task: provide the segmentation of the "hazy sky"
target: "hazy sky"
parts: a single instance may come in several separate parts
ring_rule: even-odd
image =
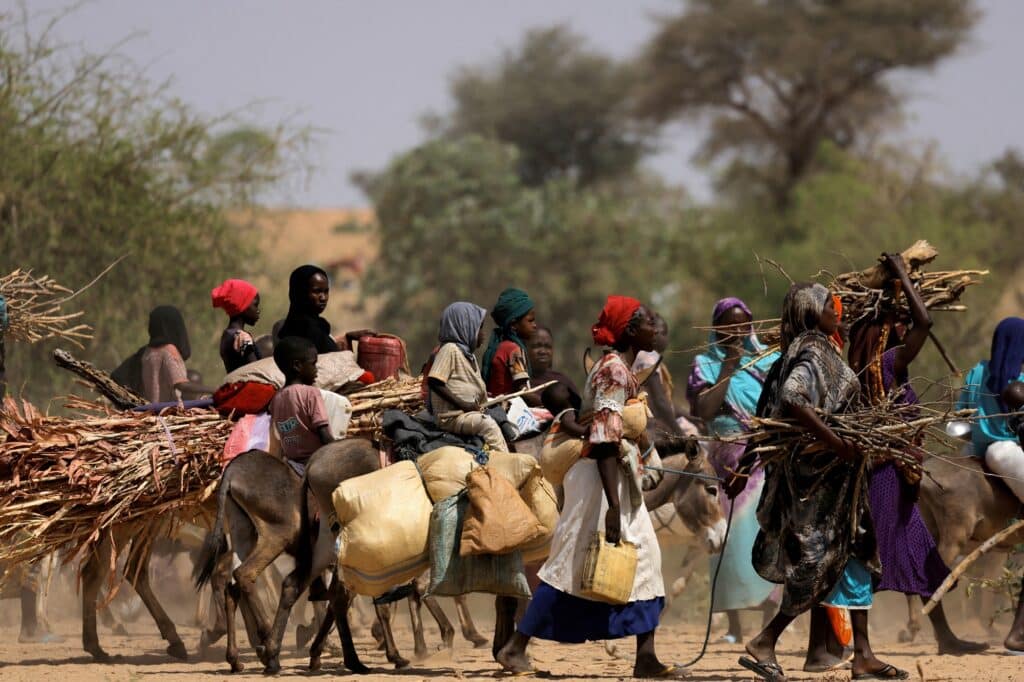
[[[652,15],[676,12],[678,0],[394,0],[354,1],[92,0],[63,21],[56,34],[93,52],[106,50],[134,32],[140,34],[118,50],[140,64],[155,81],[171,80],[171,91],[204,114],[216,115],[253,105],[245,117],[268,125],[285,119],[319,130],[309,160],[315,167],[311,178],[290,184],[278,201],[304,206],[351,206],[365,204],[365,198],[347,180],[352,170],[380,168],[395,154],[424,139],[417,118],[426,111],[447,108],[447,79],[457,65],[482,61],[517,43],[526,28],[562,22],[588,38],[594,46],[620,57],[635,53],[653,31]],[[1022,51],[1019,33],[1024,24],[1024,0],[984,0],[979,3],[985,13],[970,45],[934,73],[909,78],[911,118],[901,137],[914,140],[936,139],[953,173],[969,173],[1010,146],[1024,147],[1024,128],[1018,123],[1024,109],[1024,88],[1019,88]],[[708,195],[708,174],[688,162],[701,133],[698,127],[675,125],[664,133],[665,150],[650,162],[657,170],[701,198]],[[66,6],[66,1],[28,0],[32,12]],[[10,0],[0,0],[5,11],[17,6]]]

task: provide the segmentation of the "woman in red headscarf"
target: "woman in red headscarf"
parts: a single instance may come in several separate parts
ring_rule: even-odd
[[[260,316],[260,296],[255,286],[241,279],[228,279],[210,292],[213,307],[223,309],[230,318],[228,326],[222,334],[220,345],[220,355],[225,367],[225,371],[229,373],[242,366],[260,359],[260,354],[251,335],[245,329],[246,325],[256,325]]]
[[[570,468],[564,479],[564,505],[553,537],[549,556],[539,572],[540,583],[512,639],[497,654],[498,663],[511,672],[524,673],[533,669],[525,650],[531,637],[567,643],[634,637],[638,640],[633,677],[673,677],[682,672],[661,663],[655,652],[654,635],[664,604],[664,587],[661,572],[661,555],[652,522],[644,504],[637,445],[624,437],[622,412],[627,400],[637,396],[638,384],[630,369],[638,351],[652,351],[656,333],[655,318],[638,300],[611,295],[592,330],[594,341],[608,349],[590,371],[584,390],[580,421],[589,425],[583,457]],[[607,543],[627,541],[638,545],[637,567],[628,604],[617,605],[586,599],[581,593],[581,581],[587,550],[596,532],[603,532]]]

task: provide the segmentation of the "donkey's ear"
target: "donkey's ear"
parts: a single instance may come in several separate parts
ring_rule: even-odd
[[[595,360],[592,359],[591,354],[591,348],[587,347],[583,354],[583,366],[586,374],[588,377],[592,369],[595,364]]]

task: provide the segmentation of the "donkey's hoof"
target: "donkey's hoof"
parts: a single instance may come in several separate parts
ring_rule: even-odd
[[[245,670],[245,666],[242,662],[238,661],[230,662],[231,672],[234,673],[240,673]]]
[[[400,656],[390,661],[395,665],[395,669],[403,669],[409,667],[411,663],[409,660]]]
[[[170,644],[166,649],[166,653],[173,658],[184,661],[188,661],[188,655],[187,650],[183,642],[179,641]]]
[[[115,659],[101,648],[86,650],[92,657],[94,662],[103,664],[110,663]]]
[[[315,672],[320,670],[322,666],[321,658],[319,655],[311,658],[308,667],[308,671]]]
[[[478,649],[483,648],[489,645],[490,641],[485,637],[481,635],[477,634],[478,635],[466,637],[466,639],[472,643],[473,647]]]
[[[267,676],[271,676],[279,674],[281,670],[281,666],[278,660],[275,658],[266,663],[264,669],[263,674]]]

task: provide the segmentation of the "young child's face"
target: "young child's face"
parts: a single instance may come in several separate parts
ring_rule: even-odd
[[[527,345],[529,356],[530,366],[533,371],[538,374],[542,373],[551,368],[553,360],[553,341],[551,336],[546,330],[538,329]]]
[[[519,337],[525,341],[530,339],[537,333],[537,324],[534,310],[530,310],[527,314],[515,323],[512,328]]]
[[[663,353],[668,348],[668,329],[667,322],[660,315],[656,315],[656,331],[654,339],[654,350],[659,353]]]
[[[329,283],[326,277],[318,273],[311,276],[309,280],[307,293],[308,299],[312,307],[319,314],[325,310],[329,299]]]
[[[255,325],[258,321],[260,317],[260,296],[257,294],[247,309],[242,314],[244,322],[249,325]]]
[[[314,349],[309,349],[302,359],[295,362],[294,366],[296,375],[303,384],[308,385],[313,385],[317,377],[317,351]]]

